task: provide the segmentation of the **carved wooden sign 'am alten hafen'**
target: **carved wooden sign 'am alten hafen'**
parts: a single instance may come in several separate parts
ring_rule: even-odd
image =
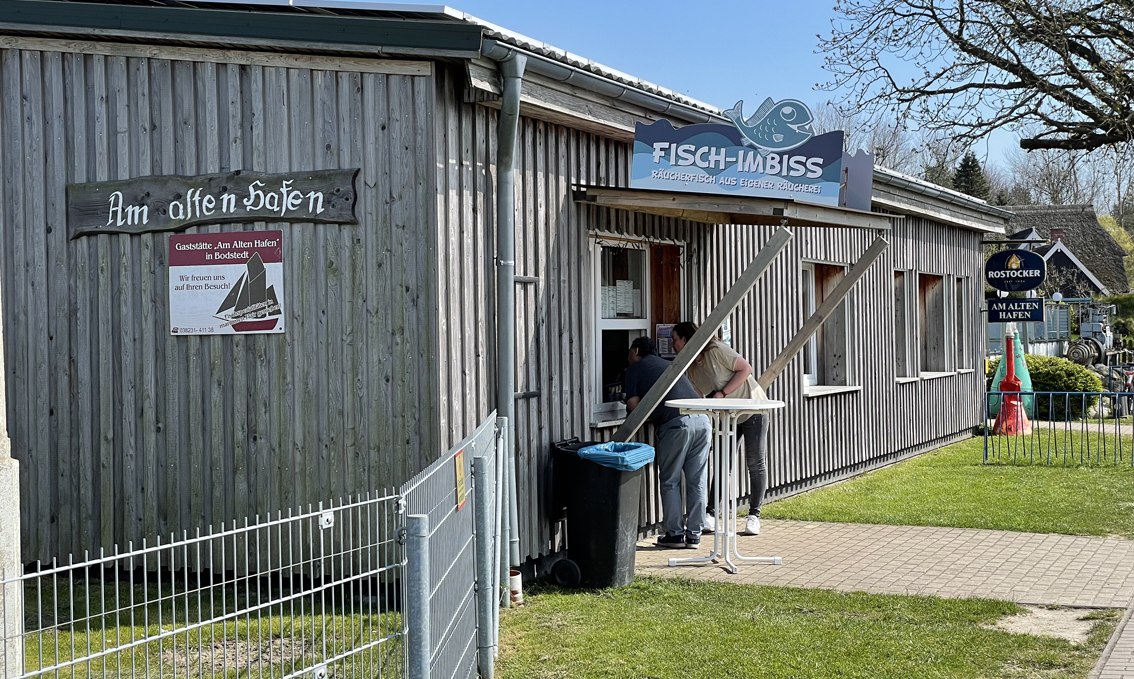
[[[194,225],[253,221],[358,224],[355,214],[356,193],[354,184],[359,168],[271,174],[241,171],[197,176],[150,176],[117,181],[71,184],[66,187],[68,223],[71,238],[102,233],[138,233],[180,230]]]

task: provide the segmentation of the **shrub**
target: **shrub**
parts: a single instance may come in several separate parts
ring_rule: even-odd
[[[1099,376],[1085,367],[1063,358],[1027,354],[1025,360],[1031,379],[1033,392],[1103,392],[1103,385]],[[1036,396],[1034,411],[1036,418],[1054,420],[1081,419],[1098,404],[1099,396],[1083,397],[1056,395],[1052,396]],[[989,361],[987,376],[990,381],[999,365],[1000,358]],[[990,390],[997,389],[998,385],[989,385]]]

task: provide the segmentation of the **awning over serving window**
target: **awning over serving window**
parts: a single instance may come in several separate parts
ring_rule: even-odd
[[[856,228],[889,230],[892,216],[872,212],[805,203],[784,199],[731,196],[653,190],[588,186],[577,186],[573,195],[577,202],[641,213],[672,217],[711,224],[740,224]]]

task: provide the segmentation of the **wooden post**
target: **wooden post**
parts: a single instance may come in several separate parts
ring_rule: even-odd
[[[760,376],[756,381],[766,391],[788,364],[803,347],[849,293],[851,289],[888,245],[884,237],[878,236],[856,264],[848,272],[780,353]]]
[[[627,441],[634,436],[648,417],[657,407],[715,333],[724,320],[736,307],[775,258],[792,238],[791,232],[781,226],[772,236],[722,299],[647,393],[614,434],[612,441]]]

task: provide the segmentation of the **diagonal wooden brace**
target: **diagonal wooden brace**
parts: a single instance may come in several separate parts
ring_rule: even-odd
[[[766,391],[779,375],[819,329],[823,323],[846,297],[857,281],[864,275],[871,265],[882,253],[889,244],[883,236],[878,237],[844,276],[819,307],[806,321],[802,327],[756,381]]]
[[[612,440],[622,442],[630,440],[685,372],[726,318],[736,307],[775,258],[786,246],[793,234],[782,227],[776,230],[725,296],[717,305],[675,358],[614,434]]]

